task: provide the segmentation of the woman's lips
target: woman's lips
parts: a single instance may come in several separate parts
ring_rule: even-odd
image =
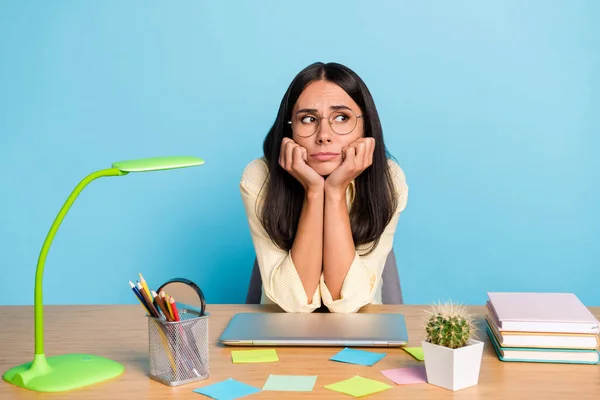
[[[339,153],[329,152],[321,152],[310,155],[313,158],[322,161],[328,161],[337,158],[339,155]]]

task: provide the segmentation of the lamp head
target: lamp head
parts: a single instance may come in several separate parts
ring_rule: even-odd
[[[116,162],[112,164],[112,168],[116,168],[124,174],[131,172],[144,172],[183,168],[196,166],[204,164],[204,160],[200,158],[191,156],[168,156],[166,157],[161,157],[147,158],[132,160]]]

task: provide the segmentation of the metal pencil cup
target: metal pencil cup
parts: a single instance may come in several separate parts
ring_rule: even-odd
[[[180,321],[174,322],[169,322],[148,315],[150,378],[169,386],[177,386],[192,382],[203,380],[209,377],[208,325],[208,314],[201,316],[197,312],[183,308],[179,310]]]

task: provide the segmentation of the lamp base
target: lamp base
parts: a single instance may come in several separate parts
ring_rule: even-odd
[[[121,375],[124,370],[124,366],[118,362],[98,356],[85,354],[69,354],[50,357],[46,358],[44,354],[35,355],[33,361],[10,369],[3,376],[4,380],[14,385],[38,392],[58,392],[72,390],[104,381]]]

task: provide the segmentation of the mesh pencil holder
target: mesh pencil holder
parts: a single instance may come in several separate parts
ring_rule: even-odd
[[[180,321],[175,322],[169,322],[148,315],[150,378],[169,386],[177,386],[209,378],[208,324],[208,314],[201,316],[192,310],[179,309]]]

